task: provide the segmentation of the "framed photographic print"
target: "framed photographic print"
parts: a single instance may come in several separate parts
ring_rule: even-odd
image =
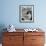
[[[31,22],[29,23],[34,22],[34,5],[20,5],[19,8],[19,18],[20,22],[26,23],[24,22],[28,23]]]

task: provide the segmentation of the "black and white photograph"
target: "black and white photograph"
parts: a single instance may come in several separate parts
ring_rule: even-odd
[[[19,16],[20,22],[34,22],[34,5],[20,5],[19,10],[19,15],[20,17]]]

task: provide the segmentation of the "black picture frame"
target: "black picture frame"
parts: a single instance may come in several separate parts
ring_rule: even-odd
[[[34,5],[19,5],[19,21],[23,23],[33,23],[34,21]]]

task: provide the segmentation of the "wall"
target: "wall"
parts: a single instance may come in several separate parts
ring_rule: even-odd
[[[34,27],[39,27],[40,26],[46,28],[46,21],[45,23],[46,17],[46,4],[45,6],[46,2],[46,1],[41,0],[43,1],[39,0],[1,0],[1,9],[0,22],[0,26],[2,24],[6,26],[10,24],[12,24],[17,28],[27,28],[31,27],[29,28]],[[19,5],[34,5],[34,23],[20,23],[19,20]]]

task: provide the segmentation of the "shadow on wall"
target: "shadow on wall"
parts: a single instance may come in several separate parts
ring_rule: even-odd
[[[4,28],[6,28],[4,24],[0,24],[0,43],[2,43],[2,38],[3,34],[1,34],[7,30],[4,30]]]

